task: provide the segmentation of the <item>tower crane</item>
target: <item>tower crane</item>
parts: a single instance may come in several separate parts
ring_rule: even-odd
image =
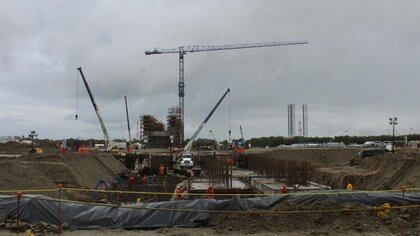
[[[284,42],[265,42],[251,43],[233,44],[210,46],[202,46],[198,45],[194,46],[182,46],[175,48],[163,49],[155,48],[152,50],[145,51],[145,55],[164,54],[179,54],[179,83],[178,88],[179,102],[179,106],[181,110],[181,118],[182,128],[180,132],[180,139],[182,144],[184,137],[184,97],[185,93],[184,90],[185,86],[184,79],[184,55],[187,53],[199,52],[214,51],[228,50],[239,49],[256,48],[267,47],[286,46],[303,44],[307,44],[307,41],[286,41]]]
[[[103,120],[98,107],[93,96],[92,91],[91,91],[83,72],[81,67],[78,67],[77,70],[79,71],[83,81],[86,88],[92,104],[98,118],[101,128],[102,129],[105,141],[105,145],[107,151],[108,150],[111,148],[111,143],[110,138],[109,136]]]

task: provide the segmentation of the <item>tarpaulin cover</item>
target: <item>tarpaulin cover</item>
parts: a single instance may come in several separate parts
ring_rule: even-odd
[[[384,192],[372,193],[367,193],[355,191],[350,193],[334,192],[330,194],[320,193],[309,193],[293,195],[281,195],[252,198],[235,198],[224,200],[203,199],[146,203],[141,204],[141,208],[154,208],[152,209],[130,208],[114,206],[106,206],[86,204],[61,202],[61,222],[75,229],[106,228],[151,228],[176,226],[185,227],[192,227],[197,226],[209,220],[211,212],[205,210],[230,211],[244,211],[254,209],[267,209],[283,201],[287,201],[292,204],[300,204],[309,205],[321,202],[351,202],[358,203],[370,206],[379,206],[386,202],[390,203],[392,206],[406,204],[420,204],[420,193],[405,193],[404,195],[400,192],[388,193]],[[58,200],[41,195],[24,195],[20,202],[20,219],[25,222],[32,224],[43,221],[55,225],[59,225],[58,210]],[[17,214],[17,200],[15,196],[10,196],[0,195],[0,214],[10,218],[16,218]],[[172,209],[184,209],[184,211],[170,210]]]

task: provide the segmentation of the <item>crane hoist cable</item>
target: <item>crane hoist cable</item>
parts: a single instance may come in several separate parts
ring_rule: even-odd
[[[229,143],[231,140],[231,124],[232,126],[231,117],[231,95],[229,92],[228,97],[228,105],[229,121]]]
[[[76,77],[76,94],[75,109],[75,120],[78,120],[78,116],[79,110],[78,106],[79,100],[79,76],[80,76],[77,71],[76,74],[77,72]]]

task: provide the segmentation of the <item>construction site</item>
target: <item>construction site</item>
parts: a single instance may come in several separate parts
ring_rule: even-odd
[[[257,70],[252,76],[263,81],[267,71],[282,79],[281,86],[291,81],[282,77],[298,67],[275,67],[292,58],[295,48],[306,49],[319,46],[306,40],[248,42],[247,43],[196,45],[179,45],[169,48],[142,49],[143,57],[151,61],[132,74],[143,79],[139,84],[145,87],[141,94],[135,89],[125,89],[123,94],[114,86],[91,78],[104,76],[107,72],[97,75],[91,64],[70,68],[56,70],[77,73],[76,95],[68,99],[77,102],[74,117],[65,109],[66,114],[56,115],[52,108],[45,119],[59,117],[70,124],[70,120],[78,125],[63,129],[73,131],[76,126],[100,134],[95,138],[68,137],[39,139],[37,124],[34,120],[28,135],[20,136],[4,136],[0,141],[0,235],[23,235],[27,236],[62,235],[258,235],[420,235],[420,140],[415,132],[395,133],[400,121],[394,116],[385,121],[388,135],[378,134],[379,140],[358,141],[358,135],[349,135],[350,127],[346,128],[344,138],[312,136],[312,127],[317,125],[319,134],[342,131],[341,123],[326,119],[311,123],[311,114],[324,115],[322,111],[312,112],[312,105],[291,93],[287,101],[279,100],[275,106],[266,101],[269,91],[257,91],[249,86],[213,81],[200,89],[194,112],[200,111],[198,123],[186,115],[186,101],[193,96],[186,86],[187,69],[203,62],[210,52],[216,55],[222,51],[228,54],[240,51],[249,53],[246,60],[263,60],[265,56],[271,60],[263,65],[263,72]],[[106,96],[124,98],[123,123],[108,116],[117,111],[104,105],[113,101]],[[202,68],[190,69],[197,85],[208,78],[200,80],[201,73],[212,73],[215,67],[233,61],[228,58]],[[240,98],[247,109],[231,108],[231,96],[241,89],[246,90],[250,99]],[[168,99],[158,100],[149,90],[166,91],[166,86],[177,92],[175,103],[169,94]],[[94,113],[95,127],[79,125],[80,114],[87,111]],[[267,127],[272,113],[281,118],[281,124],[287,131],[280,133],[276,127]],[[146,83],[169,75],[176,77],[177,86],[163,82],[153,86]],[[160,69],[159,74],[150,80],[144,79],[147,67],[152,65]],[[283,61],[273,63],[270,54],[288,48]],[[176,71],[158,59],[166,56],[176,60]],[[211,123],[224,106],[229,117],[219,118],[218,126]],[[128,97],[143,107],[130,118],[133,108],[128,102]],[[225,74],[227,80],[244,66],[238,61],[236,70]],[[16,117],[20,112],[0,113],[0,120],[7,116]],[[336,110],[347,115],[352,112],[340,104]],[[78,101],[83,96],[90,103],[88,108],[78,109],[87,104]],[[313,94],[318,93],[296,86],[294,90]],[[123,138],[113,134],[122,127],[125,134]],[[276,135],[258,136],[260,132],[271,132],[274,128]],[[247,134],[247,124],[254,125],[253,134]],[[55,88],[53,101],[64,91]],[[270,111],[251,108],[254,102]],[[191,54],[200,54],[202,58],[188,60]],[[48,126],[47,132],[65,132]],[[267,50],[262,58],[256,57],[263,49]],[[216,132],[222,129],[225,136],[217,137]],[[297,72],[292,77],[297,81],[302,75]],[[206,92],[213,85],[218,92]],[[309,97],[308,102],[316,103],[317,98]],[[101,40],[107,41],[107,34],[100,35]],[[343,80],[339,88],[349,86]],[[211,107],[202,104],[210,100]],[[25,117],[25,122],[32,122],[31,118]],[[84,92],[79,92],[79,81]],[[329,90],[335,87],[324,86]]]

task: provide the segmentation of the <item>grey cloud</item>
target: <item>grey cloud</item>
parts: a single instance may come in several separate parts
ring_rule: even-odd
[[[247,137],[287,134],[287,103],[308,104],[310,121],[309,128],[310,135],[341,135],[348,126],[353,134],[372,134],[387,133],[387,116],[401,116],[400,132],[410,128],[419,129],[415,117],[420,115],[416,108],[419,80],[418,62],[420,58],[419,33],[417,27],[420,5],[417,1],[286,1],[174,1],[45,1],[34,2],[22,1],[3,2],[0,11],[0,27],[2,31],[0,39],[0,90],[2,94],[1,117],[0,134],[20,134],[34,128],[47,137],[61,138],[71,136],[102,137],[96,117],[75,67],[82,66],[113,137],[126,137],[123,97],[128,95],[132,122],[136,121],[141,113],[152,113],[164,120],[168,107],[177,104],[178,55],[145,56],[144,51],[155,47],[168,48],[184,45],[206,45],[265,41],[308,40],[311,44],[301,46],[240,50],[187,54],[185,58],[186,102],[186,124],[187,136],[191,134],[227,87],[232,89],[231,111],[232,115],[232,129],[237,136],[239,124],[243,125]],[[222,138],[226,137],[229,126],[226,102],[207,125]],[[79,105],[80,121],[74,122],[76,81],[79,80]],[[23,117],[32,117],[30,121],[22,121]]]

